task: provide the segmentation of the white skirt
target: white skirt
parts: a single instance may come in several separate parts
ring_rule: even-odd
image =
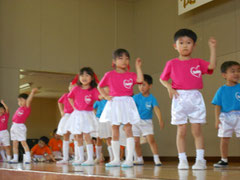
[[[93,111],[82,111],[74,110],[69,118],[69,127],[67,127],[67,130],[71,132],[73,134],[77,134],[88,133],[95,132],[97,129],[97,120],[95,115]]]
[[[67,127],[69,127],[68,123],[69,125],[69,118],[71,114],[67,113],[65,114],[64,115],[61,119],[58,125],[57,132],[57,134],[62,136],[68,132]]]
[[[112,125],[129,124],[127,123],[134,124],[135,124],[139,122],[140,121],[140,117],[135,103],[132,97],[128,96],[122,96],[120,97],[113,97],[113,99],[112,100],[107,102],[105,107],[100,118],[100,122],[105,122],[110,121]]]
[[[91,136],[96,138],[98,137],[102,139],[106,139],[107,138],[112,137],[112,126],[111,122],[107,121],[108,122],[99,122],[99,118],[97,118],[98,122],[98,124],[97,131],[93,133],[91,133]]]

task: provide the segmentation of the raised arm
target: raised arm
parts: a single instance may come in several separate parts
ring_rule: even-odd
[[[9,113],[9,108],[8,107],[2,99],[1,102],[3,105],[6,111],[6,113]]]
[[[172,99],[175,95],[176,99],[179,95],[178,92],[174,89],[173,89],[171,84],[167,81],[165,81],[161,79],[160,80],[161,84],[165,87],[167,88],[169,95],[169,97]]]
[[[26,106],[29,107],[31,106],[31,103],[33,99],[34,94],[39,90],[37,88],[33,88],[30,94],[27,99]]]
[[[160,108],[158,106],[154,106],[154,111],[159,121],[160,129],[163,129],[164,127],[164,121],[162,119]]]
[[[211,69],[212,70],[216,68],[216,44],[217,44],[216,40],[212,37],[211,37],[208,42],[210,51],[210,61],[209,61],[210,63],[208,67],[208,69]]]
[[[140,58],[137,58],[136,61],[135,65],[137,76],[137,83],[142,83],[144,79],[142,69],[141,70],[142,63]]]
[[[221,111],[221,106],[215,105],[215,128],[218,129],[219,128],[219,124],[221,123],[219,118]]]

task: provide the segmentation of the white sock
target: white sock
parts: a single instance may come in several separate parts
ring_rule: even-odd
[[[126,143],[128,154],[127,152],[127,156],[126,161],[128,161],[132,162],[133,160],[133,156],[135,148],[135,142],[133,137],[129,137],[131,138],[127,138],[127,143],[126,141],[127,145]]]
[[[204,149],[197,149],[196,152],[196,160],[204,160]]]
[[[28,152],[25,152],[26,158],[30,159],[30,151],[26,151]]]
[[[9,155],[7,155],[7,161],[10,161],[11,160],[11,156]]]
[[[93,159],[93,144],[88,144],[87,147],[87,152],[88,158],[86,159],[92,161]],[[100,159],[101,155],[101,153],[99,157]]]
[[[6,158],[5,151],[3,150],[1,150],[0,153],[2,157],[2,158],[5,162]]]
[[[113,157],[113,161],[117,161],[120,162],[120,146],[119,141],[112,141],[111,144],[112,144],[111,147],[112,145]]]
[[[111,146],[108,146],[108,150],[110,161],[114,160],[113,159],[113,151]]]
[[[96,146],[96,157],[97,159],[101,159],[102,146]]]
[[[78,155],[76,155],[80,158],[77,160],[84,161],[84,150],[83,146],[78,146],[77,149]]]
[[[13,160],[18,161],[18,154],[14,154],[13,159]]]
[[[63,139],[63,159],[64,161],[68,161],[69,157],[69,141],[64,141]]]
[[[74,141],[74,159],[75,161],[79,160],[79,156],[78,149],[79,151],[78,142],[77,141]]]
[[[178,156],[179,160],[187,160],[187,157],[185,152],[181,153],[179,153]]]
[[[135,150],[134,153],[134,159],[133,157],[134,161],[137,161],[138,159],[138,157]]]
[[[228,163],[228,159],[226,158],[221,158],[221,160],[227,163]]]
[[[142,162],[143,162],[143,157],[141,156],[139,157],[137,157],[137,161]]]
[[[156,164],[160,164],[161,163],[159,157],[159,156],[160,155],[156,154],[154,155],[153,156],[155,165]]]

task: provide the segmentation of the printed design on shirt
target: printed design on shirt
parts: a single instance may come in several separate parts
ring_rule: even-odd
[[[238,101],[240,101],[240,92],[236,92],[235,96]]]
[[[3,123],[7,120],[6,119],[4,116],[1,120],[2,124]]]
[[[152,108],[151,102],[147,102],[146,101],[145,106],[147,110],[151,110]]]
[[[133,85],[133,79],[127,79],[129,80],[125,79],[123,82],[124,87],[127,89],[131,89]]]
[[[22,116],[24,114],[24,110],[19,110],[17,114],[18,116]]]
[[[92,95],[86,95],[84,99],[86,103],[86,104],[90,104],[92,100]]]
[[[195,66],[197,67],[191,67],[190,71],[192,75],[198,78],[200,78],[202,73],[200,69],[200,65]]]

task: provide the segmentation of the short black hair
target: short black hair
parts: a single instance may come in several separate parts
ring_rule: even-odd
[[[27,99],[29,95],[25,93],[21,93],[23,94],[19,94],[18,98],[22,98],[26,100]]]
[[[197,37],[196,33],[189,29],[181,29],[177,31],[174,35],[174,42],[175,42],[181,37],[187,36],[187,37],[191,38],[194,42],[195,44],[197,40]]]
[[[42,136],[42,138],[41,136],[39,140],[43,141],[45,144],[48,144],[49,140],[49,138],[45,136]]]
[[[130,60],[130,55],[128,51],[126,49],[118,48],[120,49],[116,49],[113,53],[113,59],[117,59],[118,57],[122,57],[124,53]]]
[[[4,108],[2,109],[6,110],[3,104],[1,102],[0,104],[0,108]]]
[[[144,74],[144,81],[146,81],[149,85],[153,84],[153,80],[151,76],[147,74]]]
[[[236,65],[240,66],[240,64],[238,62],[234,61],[227,61],[223,63],[220,68],[222,73],[226,73],[227,69],[231,67]]]

